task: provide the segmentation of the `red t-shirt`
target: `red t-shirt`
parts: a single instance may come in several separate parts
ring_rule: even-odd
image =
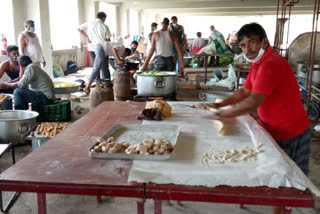
[[[252,63],[249,74],[244,84],[244,87],[250,90],[254,93],[264,94],[266,97],[265,101],[259,106],[258,111],[259,116],[267,131],[272,135],[275,140],[286,140],[297,136],[304,132],[308,127],[310,123],[306,112],[304,109],[298,84],[291,67],[283,57],[273,51],[272,47],[268,47],[261,59],[256,63]]]

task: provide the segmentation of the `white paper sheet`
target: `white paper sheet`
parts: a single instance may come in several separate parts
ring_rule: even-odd
[[[205,110],[197,109],[193,109],[187,106],[195,103],[187,102],[171,102],[170,104],[173,108],[173,115],[161,121],[144,121],[143,124],[171,124],[180,126],[181,130],[180,136],[173,155],[171,159],[167,161],[134,161],[129,174],[129,182],[133,181],[142,182],[151,182],[159,184],[166,184],[171,183],[176,184],[214,187],[220,185],[256,187],[254,186],[266,186],[275,188],[282,187],[292,187],[303,190],[309,188],[315,195],[320,196],[320,192],[295,164],[278,146],[271,137],[254,119],[247,115],[224,121],[230,131],[230,135],[226,136],[219,136],[217,128],[211,120],[201,118],[211,113]],[[243,161],[235,163],[213,164],[208,164],[201,160],[204,153],[209,151],[213,148],[215,150],[222,150],[241,149],[247,147],[257,146],[262,143],[264,152],[259,154],[257,160]]]

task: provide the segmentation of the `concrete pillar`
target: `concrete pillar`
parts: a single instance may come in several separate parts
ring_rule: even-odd
[[[117,42],[118,38],[120,38],[121,34],[121,13],[120,15],[121,11],[121,6],[117,6],[116,9],[116,33],[115,38]]]
[[[142,15],[143,17],[143,11],[139,10],[141,11],[138,11],[138,34],[141,36],[143,36],[143,28],[142,27],[143,19]]]
[[[119,7],[119,12],[117,16],[119,28],[120,29],[119,36],[122,37],[126,36],[129,32],[129,15],[129,11],[127,7],[126,7],[124,3],[122,3]]]
[[[37,0],[39,3],[39,13],[40,13],[38,25],[40,26],[40,40],[42,47],[43,54],[46,61],[46,67],[44,68],[47,73],[51,76],[53,76],[52,71],[52,64],[53,66],[52,58],[51,39],[50,21],[49,10],[49,4],[48,0]]]

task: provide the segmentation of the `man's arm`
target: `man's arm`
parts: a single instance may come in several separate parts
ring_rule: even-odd
[[[87,39],[88,43],[91,43],[91,40],[90,40],[88,35],[87,34],[83,29],[83,28],[87,27],[87,23],[85,23],[81,25],[78,29],[79,33]]]
[[[1,82],[0,85],[0,90],[5,89],[13,88],[12,89],[18,88],[18,82],[11,83],[7,82]]]
[[[233,107],[227,110],[224,110],[216,113],[217,116],[223,118],[227,118],[239,116],[253,111],[257,109],[264,101],[266,97],[265,95],[257,93],[251,93],[249,97],[246,98]]]
[[[181,25],[180,25],[182,33],[182,40],[184,40],[185,39],[186,41],[186,35],[185,37],[184,27]]]
[[[148,65],[152,57],[156,47],[156,42],[158,38],[158,37],[160,34],[161,33],[157,32],[153,34],[152,39],[151,48],[148,54],[148,56],[145,62],[142,67],[142,70],[146,70],[147,69],[147,65]]]
[[[6,69],[6,65],[7,61],[5,61],[1,63],[0,68],[0,80],[4,74]]]
[[[24,51],[27,45],[26,39],[25,35],[21,34],[20,35],[18,41],[19,39],[19,49],[20,55],[24,55],[25,54]]]
[[[112,48],[112,51],[115,58],[118,63],[118,64],[122,64],[123,62],[120,57],[118,53],[118,50],[116,48]]]
[[[105,41],[111,41],[111,40],[110,37],[111,39],[111,34],[108,26],[106,25],[105,24],[106,28]]]

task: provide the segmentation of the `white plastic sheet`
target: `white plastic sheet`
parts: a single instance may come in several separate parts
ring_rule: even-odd
[[[240,186],[256,187],[257,186],[266,186],[275,188],[282,187],[292,187],[303,190],[309,188],[315,195],[320,196],[320,192],[295,164],[278,146],[267,132],[252,118],[248,115],[242,116],[235,119],[229,119],[224,121],[228,127],[230,136],[219,136],[216,128],[210,120],[201,118],[210,114],[207,110],[193,109],[187,106],[194,103],[171,102],[173,109],[173,114],[171,118],[166,118],[162,121],[144,121],[143,124],[170,124],[179,125],[181,129],[180,136],[173,155],[171,159],[167,161],[134,161],[129,174],[129,181],[146,182],[151,182],[159,184],[166,184],[171,183],[176,184],[214,187],[219,185]],[[202,161],[202,154],[212,149],[217,150],[225,150],[238,149],[255,146],[262,143],[264,152],[259,155],[256,161],[242,161],[235,163],[213,164],[208,164]]]

